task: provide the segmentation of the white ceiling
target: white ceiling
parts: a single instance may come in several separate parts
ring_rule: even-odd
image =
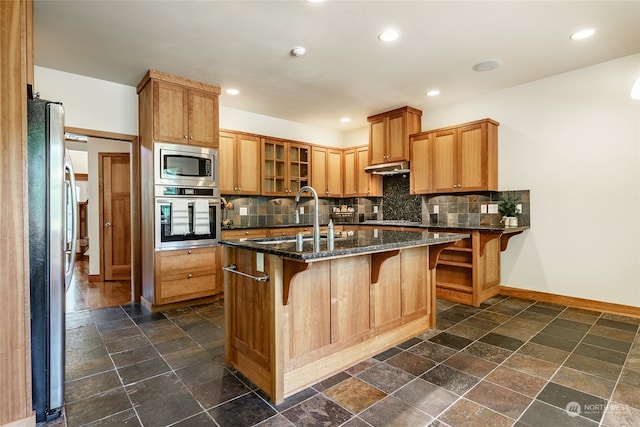
[[[331,129],[347,130],[367,125],[365,117],[408,104],[424,111],[486,93],[640,52],[640,1],[329,1],[313,4],[302,0],[276,1],[100,1],[36,0],[34,5],[35,61],[36,65],[128,85],[135,87],[148,69],[155,69],[227,88],[234,87],[242,92],[236,96],[221,94],[220,105]],[[501,68],[488,72],[473,72],[473,64],[493,57],[503,61]],[[387,27],[396,27],[401,33],[399,40],[385,45],[377,40],[377,34]],[[570,41],[569,34],[585,27],[597,28],[596,36],[582,41]],[[295,58],[288,53],[295,46],[305,46],[307,55]],[[441,90],[439,97],[427,98],[424,91],[435,88]],[[343,115],[353,118],[349,125],[338,122]]]

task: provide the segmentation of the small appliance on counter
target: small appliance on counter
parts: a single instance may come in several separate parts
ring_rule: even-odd
[[[330,215],[330,217],[334,223],[345,222],[354,222],[355,218],[355,211],[353,208],[343,205],[340,207],[334,207]]]

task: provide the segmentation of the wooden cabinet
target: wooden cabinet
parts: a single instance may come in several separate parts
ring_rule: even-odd
[[[219,106],[218,97],[220,93],[220,88],[159,72],[151,69],[137,87],[138,94],[149,84],[151,89],[152,111],[152,133],[153,141],[213,147],[218,147],[219,120],[218,115]]]
[[[420,132],[421,128],[421,119],[422,111],[408,106],[368,117],[368,121],[370,125],[369,156],[369,164],[379,164],[397,161],[405,161],[409,159],[409,135]]]
[[[263,163],[262,176],[262,194],[267,195],[294,196],[302,186],[310,185],[310,165],[311,145],[290,141],[264,138],[262,145],[262,159]]]
[[[210,247],[168,251],[156,251],[155,286],[155,296],[154,305],[160,305],[215,295],[223,291],[216,272],[219,266],[219,247]]]
[[[261,190],[260,184],[261,150],[261,140],[259,136],[233,132],[221,131],[219,137],[219,171],[220,193],[224,195],[231,194],[259,195]]]
[[[501,239],[502,231],[477,231],[442,229],[443,232],[457,232],[471,234],[470,238],[464,239],[443,250],[438,258],[436,270],[436,297],[454,302],[477,306],[486,300],[499,294],[500,276],[500,261]],[[438,231],[430,228],[429,231]]]
[[[369,165],[369,145],[358,146],[344,150],[343,160],[344,180],[344,197],[352,197],[382,197],[382,176],[366,173],[364,168]]]
[[[432,171],[431,150],[435,133],[424,132],[410,136],[410,194],[427,194],[432,192]]]
[[[497,131],[498,123],[490,119],[482,120],[452,127],[429,131],[430,137],[431,150],[429,163],[432,175],[432,187],[430,192],[435,193],[481,191],[497,191],[498,182],[497,139]]]
[[[239,229],[221,230],[221,236],[222,240],[230,240],[248,238],[263,238],[268,236],[269,230],[265,228],[261,228],[259,229]]]
[[[342,150],[318,146],[311,146],[312,155],[311,160],[311,184],[317,192],[319,197],[342,197]]]

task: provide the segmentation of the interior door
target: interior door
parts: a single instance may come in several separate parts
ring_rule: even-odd
[[[104,268],[104,280],[128,280],[131,276],[131,254],[130,193],[130,159],[128,153],[100,153],[101,179],[100,194],[102,209],[102,252]]]

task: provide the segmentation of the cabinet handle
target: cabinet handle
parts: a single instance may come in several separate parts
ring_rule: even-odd
[[[190,272],[188,275],[189,280],[191,277],[192,279],[192,275]]]

